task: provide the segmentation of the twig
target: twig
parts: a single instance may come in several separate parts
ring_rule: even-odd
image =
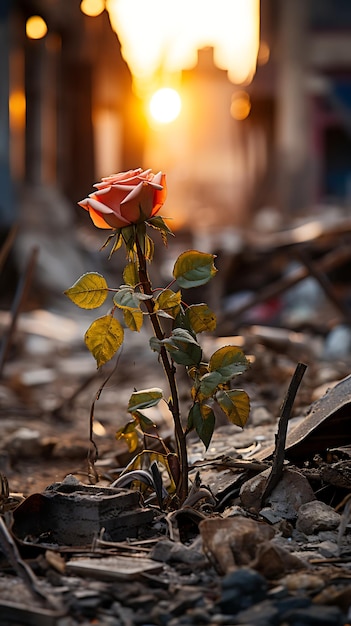
[[[285,444],[286,440],[288,423],[297,391],[307,367],[308,366],[302,363],[298,363],[291,381],[281,409],[281,415],[279,421],[272,467],[270,474],[267,480],[266,485],[261,500],[262,506],[278,483],[280,481],[283,469],[285,454]]]
[[[116,361],[115,365],[101,385],[96,394],[91,406],[90,412],[89,427],[89,440],[91,444],[88,453],[88,475],[90,480],[93,479],[93,482],[98,480],[98,474],[95,468],[95,462],[98,457],[98,449],[96,443],[94,439],[94,424],[95,404],[99,399],[102,392],[105,386],[109,381],[113,374],[116,370],[118,366],[121,353],[120,353]]]

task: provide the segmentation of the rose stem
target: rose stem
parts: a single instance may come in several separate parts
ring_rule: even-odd
[[[175,436],[176,444],[181,470],[181,479],[177,489],[177,493],[182,503],[188,495],[188,466],[186,442],[186,436],[181,424],[178,392],[175,377],[175,367],[170,361],[166,349],[162,346],[160,352],[162,362],[169,385],[171,394],[171,399],[169,406],[173,419],[175,427]],[[147,270],[146,259],[142,251],[138,237],[138,233],[135,234],[136,246],[139,266],[138,268],[139,278],[143,292],[148,295],[153,295],[151,284]],[[154,298],[145,301],[146,307],[150,315],[150,318],[156,338],[162,340],[164,336],[159,320],[154,311]]]

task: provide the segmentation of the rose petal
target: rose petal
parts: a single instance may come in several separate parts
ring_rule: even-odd
[[[93,209],[92,208],[88,208],[90,217],[94,225],[99,228],[106,229],[110,229],[112,228],[104,219],[100,214]]]
[[[134,223],[138,222],[140,218],[147,219],[152,214],[154,191],[147,181],[141,183],[131,191],[121,204],[121,211],[124,216],[128,215],[128,218]]]
[[[108,207],[102,203],[98,201],[93,198],[88,198],[88,206],[93,209],[95,213],[100,214],[102,219],[108,223],[111,227],[116,228],[121,228],[130,225],[131,222],[125,218],[119,213],[118,214]]]
[[[125,185],[129,185],[139,180],[139,176],[141,176],[144,174],[143,169],[139,168],[134,170],[130,170],[127,172],[123,172],[119,174],[114,174],[110,176],[102,178],[101,182],[93,185],[94,187],[99,189],[108,186],[115,184]]]

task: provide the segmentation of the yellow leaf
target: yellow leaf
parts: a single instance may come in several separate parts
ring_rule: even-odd
[[[108,293],[108,286],[104,277],[98,273],[92,272],[83,275],[75,282],[73,286],[64,292],[78,307],[85,309],[92,309],[100,307],[106,300]]]
[[[125,267],[123,273],[123,279],[125,283],[134,287],[139,283],[139,279],[137,263],[133,262],[129,262]]]
[[[111,315],[106,315],[106,316],[99,318],[92,323],[86,332],[85,337],[85,342],[88,348],[96,360],[98,368],[112,358],[122,344],[124,337],[124,333],[123,328],[119,322]]]
[[[235,375],[241,374],[249,367],[249,362],[240,348],[228,345],[220,348],[211,356],[209,363],[209,371],[212,372],[216,371],[219,372],[223,379],[223,383],[227,381]]]
[[[250,401],[246,392],[238,389],[236,390],[219,390],[216,395],[216,399],[223,412],[225,413],[230,422],[243,428],[245,425],[249,416],[250,410]]]
[[[123,429],[122,429],[116,433],[116,438],[117,440],[122,439],[125,441],[128,447],[128,451],[131,453],[135,452],[139,445],[139,438],[136,430],[132,430],[131,432],[123,432]]]
[[[181,296],[181,291],[174,292],[170,289],[166,289],[161,291],[157,298],[155,302],[155,311],[162,310],[173,318],[175,319],[178,314],[180,310]]]
[[[216,326],[216,317],[214,313],[209,308],[206,304],[198,304],[189,306],[186,312],[186,316],[189,320],[192,330],[197,334],[203,332],[210,332],[215,330]]]
[[[143,312],[139,309],[125,309],[123,312],[124,321],[130,330],[134,331],[139,332],[142,326],[143,322]]]

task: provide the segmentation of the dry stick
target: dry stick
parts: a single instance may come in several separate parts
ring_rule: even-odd
[[[306,266],[300,267],[278,280],[265,287],[250,298],[248,302],[239,307],[235,311],[235,315],[237,319],[244,313],[255,305],[275,297],[286,291],[304,279],[308,277],[310,273]],[[327,272],[339,267],[343,263],[347,262],[351,256],[351,252],[350,247],[344,246],[325,255],[315,266],[320,272]]]
[[[17,223],[12,226],[12,227],[8,234],[0,251],[0,272],[1,272],[4,266],[6,261],[14,242],[18,229],[18,225]]]
[[[171,393],[171,399],[169,405],[173,418],[175,426],[175,433],[177,452],[181,468],[181,478],[180,483],[177,487],[177,494],[182,502],[187,498],[188,487],[188,467],[186,441],[186,437],[181,424],[178,392],[175,377],[175,369],[168,357],[166,349],[162,346],[160,352],[162,362],[168,381]],[[143,292],[148,295],[153,295],[151,285],[147,271],[145,256],[142,251],[137,236],[136,238],[136,245],[139,264],[139,277]],[[153,299],[145,300],[145,304],[150,316],[151,323],[156,337],[161,341],[165,338],[158,318],[154,310],[154,303]]]
[[[272,467],[271,472],[267,480],[266,485],[261,500],[261,504],[264,505],[264,503],[278,483],[280,481],[283,469],[285,454],[285,444],[286,440],[288,423],[297,391],[307,367],[308,366],[302,363],[298,363],[291,381],[281,409],[281,415],[279,421]]]
[[[28,292],[38,255],[39,249],[36,247],[33,248],[27,265],[18,285],[11,310],[11,323],[6,335],[2,343],[0,351],[0,377],[1,377],[3,369],[12,341],[15,331],[18,317]]]

